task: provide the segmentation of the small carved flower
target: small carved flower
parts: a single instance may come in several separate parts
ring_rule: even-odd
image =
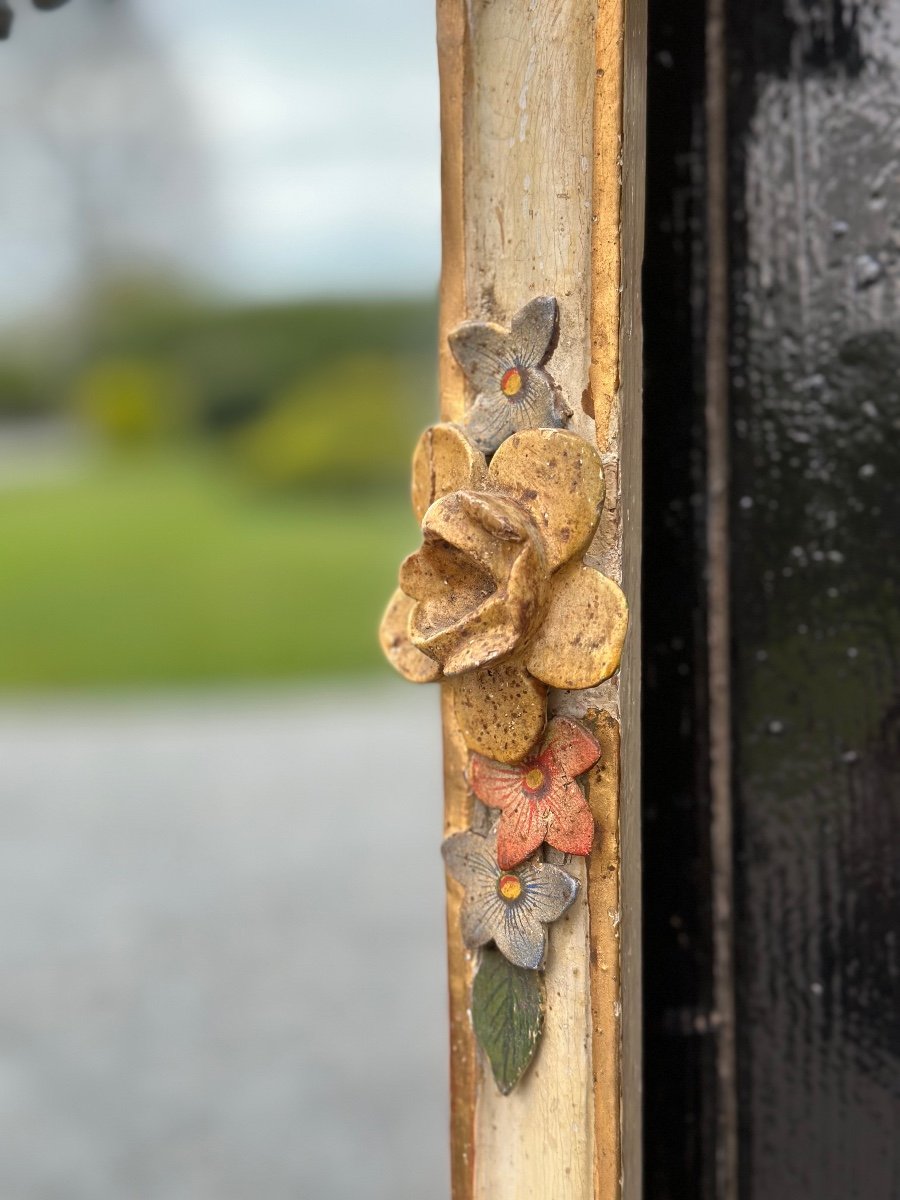
[[[468,948],[480,947],[493,940],[502,954],[517,966],[537,970],[543,965],[547,948],[546,924],[558,919],[572,904],[578,892],[578,881],[560,868],[534,857],[513,870],[504,870],[497,863],[497,830],[496,826],[486,838],[471,830],[453,835],[443,843],[442,852],[447,870],[465,889],[460,918],[462,940]]]
[[[450,335],[449,343],[452,352],[477,394],[468,417],[467,432],[478,449],[485,453],[494,452],[505,439],[518,430],[561,425],[569,410],[558,413],[551,379],[540,366],[550,354],[557,313],[556,300],[551,297],[538,297],[526,305],[512,318],[510,331],[492,323],[466,322]]]
[[[578,689],[596,685],[617,670],[627,625],[627,604],[617,584],[581,560],[597,526],[605,489],[600,457],[595,448],[574,433],[555,429],[524,430],[508,438],[489,463],[458,426],[440,424],[422,435],[413,463],[413,507],[422,523],[423,545],[401,565],[399,585],[381,624],[381,641],[386,655],[399,672],[416,683],[448,679],[461,732],[469,748],[499,762],[517,763],[527,756],[546,726],[546,687]]]
[[[498,763],[476,753],[470,757],[469,780],[472,791],[483,803],[501,810],[497,848],[498,866],[504,870],[512,869],[533,853],[544,841],[563,853],[584,856],[590,853],[594,831],[594,819],[576,777],[589,769],[600,757],[600,746],[594,737],[575,720],[561,717],[550,720],[536,754],[515,765]]]

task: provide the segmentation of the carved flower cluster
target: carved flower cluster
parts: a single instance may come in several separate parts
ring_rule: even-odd
[[[469,748],[504,764],[521,761],[545,728],[547,686],[570,689],[594,686],[617,670],[627,625],[627,606],[618,585],[581,561],[597,527],[605,491],[600,457],[592,445],[574,433],[556,429],[525,430],[508,437],[488,462],[460,427],[441,424],[425,432],[416,449],[413,467],[413,506],[422,524],[423,546],[401,564],[399,586],[382,621],[382,644],[389,661],[407,678],[420,683],[445,678],[452,686],[457,720]]]
[[[450,837],[444,842],[443,853],[448,872],[464,887],[465,893],[460,915],[462,941],[473,949],[493,941],[501,953],[516,966],[536,970],[543,966],[547,945],[546,925],[556,920],[573,902],[578,892],[578,882],[560,867],[542,861],[539,851],[544,842],[564,853],[584,856],[591,852],[595,821],[576,777],[588,770],[600,756],[600,744],[583,726],[570,718],[556,718],[549,723],[536,753],[515,766],[495,762],[472,753],[467,781],[480,801],[502,811],[488,838],[470,830]]]
[[[538,296],[513,317],[510,328],[470,321],[450,335],[450,348],[475,394],[463,427],[443,423],[424,432],[413,460],[412,501],[423,532],[423,545],[401,564],[399,584],[380,627],[383,650],[399,672],[416,683],[445,679],[453,699],[457,725],[471,752],[467,780],[477,800],[501,813],[487,837],[473,829],[448,837],[442,848],[448,873],[465,888],[460,915],[462,940],[470,948],[497,946],[482,953],[472,987],[472,1025],[504,1095],[514,1086],[533,1057],[543,1026],[543,985],[539,973],[547,956],[548,927],[573,905],[580,884],[570,873],[542,858],[543,843],[564,854],[587,856],[593,844],[594,819],[578,780],[600,757],[600,744],[579,722],[561,716],[546,723],[547,688],[580,689],[597,684],[617,670],[627,625],[627,606],[618,585],[582,561],[599,523],[605,483],[599,453],[583,438],[558,428],[569,414],[543,365],[552,352],[557,318],[556,300]]]

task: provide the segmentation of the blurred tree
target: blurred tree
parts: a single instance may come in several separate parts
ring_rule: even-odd
[[[0,420],[11,418],[26,418],[41,413],[44,406],[44,397],[39,383],[33,370],[28,367],[9,361],[0,363]]]
[[[141,446],[158,440],[186,424],[191,407],[188,384],[171,368],[158,362],[136,359],[101,359],[86,370],[76,383],[74,394],[74,407],[90,429],[112,444],[127,447]]]
[[[349,490],[394,483],[405,478],[408,470],[410,370],[400,360],[373,354],[341,359],[308,377],[302,377],[284,392],[263,416],[233,439],[237,460],[255,482],[281,488]]]
[[[209,221],[202,140],[195,132],[191,107],[168,60],[131,0],[82,0],[50,20],[20,21],[15,54],[10,55],[0,76],[0,157],[5,164],[7,184],[0,196],[0,259],[3,276],[17,285],[0,292],[0,303],[22,320],[30,309],[55,301],[60,309],[73,311],[72,291],[81,294],[97,280],[118,274],[174,275],[206,237]]]
[[[7,0],[0,0],[0,39],[5,40],[9,36],[13,21],[13,12]],[[68,0],[32,0],[33,7],[41,11],[51,11],[63,6]]]

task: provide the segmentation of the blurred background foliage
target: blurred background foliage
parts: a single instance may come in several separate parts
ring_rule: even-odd
[[[416,541],[406,499],[409,452],[417,432],[434,413],[434,305],[426,301],[369,301],[223,306],[160,287],[130,283],[104,287],[84,308],[76,330],[0,347],[0,687],[64,687],[239,681],[365,672],[378,664],[375,623],[390,591],[398,557]]]
[[[12,0],[13,35],[0,45],[0,696],[0,816],[8,831],[0,881],[0,1015],[4,1028],[0,1200],[174,1200],[386,1199],[448,1192],[442,976],[443,881],[432,860],[440,798],[438,698],[402,688],[380,656],[376,631],[402,556],[419,541],[408,499],[408,461],[418,431],[435,417],[435,296],[440,258],[438,94],[432,6],[393,0],[389,17],[369,0],[75,0],[49,11],[56,1]],[[337,806],[356,886],[332,888]],[[388,850],[403,868],[410,906],[381,864]],[[372,772],[372,762],[402,762],[405,770]]]
[[[0,203],[0,690],[222,683],[368,672],[381,665],[375,632],[401,557],[417,540],[407,501],[408,462],[415,436],[436,412],[435,347],[438,228],[437,110],[431,11],[411,4],[388,38],[378,12],[359,0],[341,9],[221,0],[80,0],[48,15],[19,4],[0,75],[0,155],[8,179]]]

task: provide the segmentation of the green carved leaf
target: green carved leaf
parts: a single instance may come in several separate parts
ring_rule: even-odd
[[[496,948],[483,950],[480,965],[474,980],[472,996],[472,1018],[475,1034],[490,1063],[499,1090],[505,1095],[512,1091],[533,1059],[543,1031],[544,1007],[544,988],[541,973],[512,965]]]

